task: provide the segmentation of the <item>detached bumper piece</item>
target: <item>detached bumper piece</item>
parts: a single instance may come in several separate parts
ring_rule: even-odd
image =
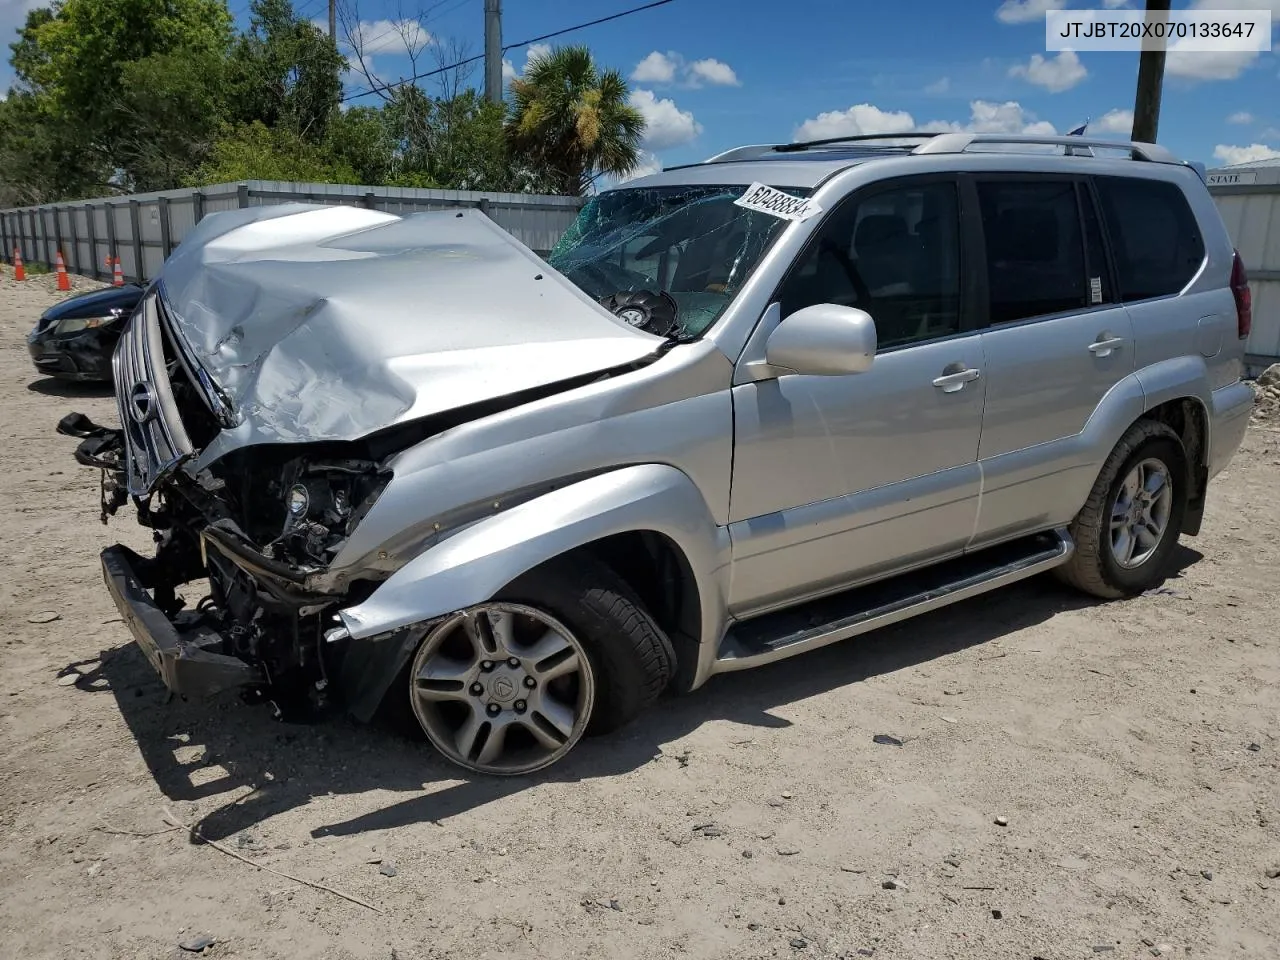
[[[260,669],[234,657],[215,652],[223,643],[223,636],[203,624],[183,625],[170,620],[152,598],[139,571],[146,571],[148,562],[127,547],[117,545],[105,549],[101,555],[105,583],[136,644],[159,674],[168,689],[183,697],[198,697],[237,687],[265,685],[266,678]]]

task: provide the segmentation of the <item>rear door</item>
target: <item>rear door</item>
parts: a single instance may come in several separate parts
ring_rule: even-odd
[[[1086,491],[1101,464],[1091,462],[1095,451],[1082,450],[1079,437],[1104,395],[1134,370],[1134,337],[1130,318],[1119,301],[1093,190],[1087,177],[1021,174],[975,177],[968,197],[980,220],[985,261],[985,328],[981,336],[988,380],[979,453],[984,489],[971,547],[975,548],[1060,523],[1080,506],[1073,502],[1082,482]]]

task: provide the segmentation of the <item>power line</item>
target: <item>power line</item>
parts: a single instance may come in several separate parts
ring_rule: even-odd
[[[580,30],[668,4],[675,0],[654,0],[652,2],[600,18],[507,45],[502,48],[503,53]],[[484,59],[484,54],[478,54],[451,64],[418,74],[398,83],[413,83]],[[348,94],[339,101],[344,102],[383,90],[387,90],[398,84],[384,84]]]

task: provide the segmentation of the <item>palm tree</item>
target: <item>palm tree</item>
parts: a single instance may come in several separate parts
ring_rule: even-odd
[[[507,138],[514,152],[545,172],[555,190],[568,195],[583,195],[598,175],[624,176],[639,164],[639,147],[645,124],[642,114],[628,102],[628,86],[618,70],[599,71],[587,46],[570,46],[530,57],[524,76],[511,81],[512,104],[506,125]]]

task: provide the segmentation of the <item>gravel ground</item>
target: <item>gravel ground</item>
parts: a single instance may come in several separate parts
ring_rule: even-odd
[[[217,940],[202,956],[253,958],[897,958],[1280,957],[1280,817],[1280,641],[1274,595],[1280,583],[1279,429],[1256,422],[1241,453],[1212,489],[1203,535],[1186,540],[1166,592],[1122,602],[1096,604],[1044,578],[770,668],[718,678],[693,696],[667,702],[619,735],[584,742],[566,762],[530,780],[468,780],[404,733],[341,721],[288,727],[230,697],[203,703],[172,701],[129,640],[101,583],[96,552],[117,539],[145,549],[146,535],[123,511],[108,529],[97,520],[97,475],[71,460],[73,443],[52,428],[71,409],[111,422],[115,407],[106,392],[37,378],[22,340],[40,310],[56,298],[52,276],[18,284],[0,275],[0,541],[0,912],[0,954],[17,958],[171,958],[201,935]],[[221,846],[201,844],[165,823],[165,810]],[[272,872],[330,886],[370,904],[362,906]]]

